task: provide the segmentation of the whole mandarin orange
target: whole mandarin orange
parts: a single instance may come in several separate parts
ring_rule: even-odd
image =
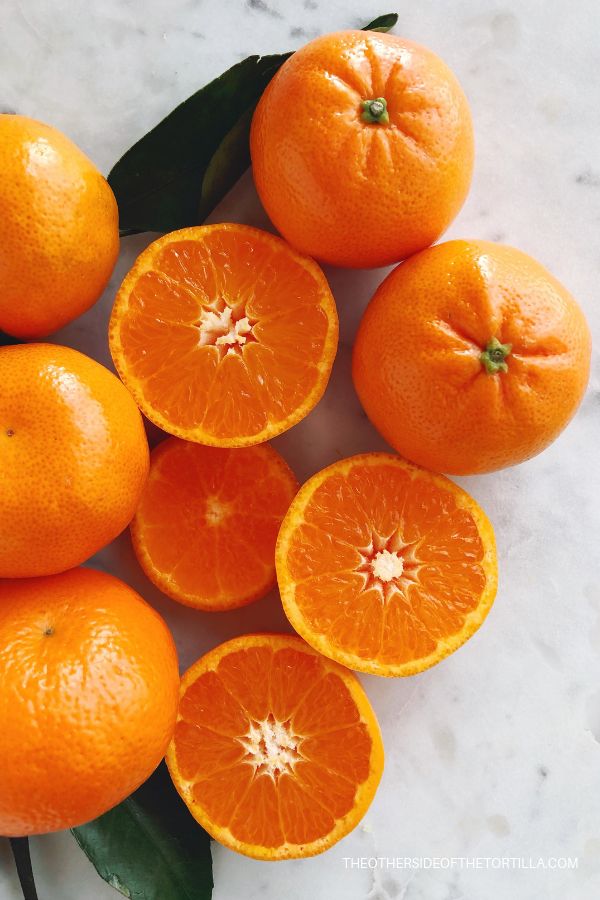
[[[429,469],[453,474],[471,474],[491,471],[522,462],[539,453],[557,437],[575,413],[585,391],[590,367],[591,339],[585,317],[573,297],[541,264],[517,249],[483,241],[454,240],[426,250],[394,269],[375,292],[360,325],[354,349],[353,376],[357,393],[370,420],[389,443],[403,456]]]
[[[147,477],[149,465],[149,452],[142,419],[133,399],[119,379],[99,363],[70,348],[47,344],[25,344],[0,348],[0,564],[0,577],[13,578],[53,574],[80,564],[124,530],[132,518]]]
[[[0,834],[12,836],[38,834],[76,826],[98,816],[124,799],[152,773],[165,753],[175,725],[179,687],[177,656],[173,640],[165,622],[133,589],[111,575],[79,567],[59,575],[20,580],[0,580],[0,723],[0,758],[2,762],[2,789],[0,793]]]
[[[374,267],[394,263],[430,245],[442,234],[460,209],[470,185],[473,162],[473,130],[468,104],[456,77],[432,51],[393,35],[359,31],[343,31],[316,38],[291,56],[276,73],[259,102],[251,124],[251,151],[255,184],[264,207],[281,234],[302,252],[334,265],[349,267]]]
[[[39,338],[50,334],[86,311],[101,295],[112,273],[119,251],[118,211],[115,198],[108,183],[91,161],[65,136],[54,128],[24,116],[0,114],[0,237],[0,330],[21,338]]]

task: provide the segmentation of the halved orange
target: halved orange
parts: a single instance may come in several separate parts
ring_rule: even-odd
[[[316,653],[297,636],[268,634],[239,636],[213,649],[194,664],[182,678],[178,720],[166,760],[175,786],[195,818],[214,838],[231,849],[255,858],[270,860],[312,856],[325,850],[356,826],[374,797],[383,769],[383,748],[378,724],[365,692],[352,672]]]
[[[152,452],[149,477],[131,526],[132,541],[137,558],[148,577],[166,594],[184,604],[207,610],[226,610],[245,605],[264,595],[275,583],[275,545],[280,524],[298,488],[298,482],[286,462],[269,444],[237,449],[208,447],[172,437],[159,444]]]
[[[109,344],[116,369],[145,415],[165,431],[191,441],[217,446],[236,447],[258,444],[292,427],[315,406],[326,388],[337,346],[338,322],[334,300],[322,270],[313,260],[296,252],[283,240],[259,229],[237,224],[220,224],[188,228],[170,233],[155,241],[140,255],[117,294],[109,326]]]
[[[491,523],[473,498],[447,478],[426,471],[390,454],[370,453],[341,460],[313,476],[298,492],[282,524],[276,551],[277,575],[284,609],[295,630],[317,650],[353,669],[385,676],[412,675],[434,665],[465,642],[481,625],[494,601],[497,585],[496,544]]]

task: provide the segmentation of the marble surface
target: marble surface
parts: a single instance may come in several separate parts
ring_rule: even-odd
[[[360,828],[320,858],[276,864],[254,862],[214,844],[215,900],[400,900],[591,900],[600,896],[600,581],[598,543],[600,520],[600,367],[596,357],[590,388],[575,422],[550,450],[525,465],[489,476],[460,480],[486,508],[497,530],[501,575],[498,599],[484,627],[464,648],[431,671],[402,681],[363,679],[382,726],[387,755],[386,771],[373,805]],[[599,334],[600,116],[598,89],[600,16],[596,0],[424,0],[396,5],[402,18],[395,31],[432,47],[455,69],[472,104],[477,136],[477,165],[471,194],[448,235],[510,242],[536,256],[566,283],[585,308],[594,333]],[[4,0],[0,6],[0,108],[33,115],[63,129],[106,171],[128,146],[194,89],[250,53],[293,49],[320,32],[362,23],[393,6],[380,0],[145,0]],[[321,405],[303,422],[275,442],[301,479],[343,455],[384,446],[362,415],[350,383],[350,348],[360,314],[383,273],[327,270],[341,316],[341,342],[332,380]],[[172,603],[149,585],[133,561],[127,537],[122,537],[92,562],[125,578],[162,611],[175,632],[183,667],[220,640],[244,631],[287,628],[275,594],[244,610],[224,615],[199,614]],[[31,841],[41,900],[110,900],[118,895],[100,880],[67,833]],[[347,868],[344,857],[453,857],[578,857],[578,869],[452,869]],[[104,331],[116,287],[149,235],[123,241],[121,260],[102,302],[55,338],[110,363]],[[267,224],[248,175],[224,202],[213,218]],[[5,842],[0,842],[0,900],[17,900],[20,895]]]

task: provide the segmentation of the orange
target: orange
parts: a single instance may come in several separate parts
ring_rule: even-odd
[[[378,724],[360,682],[346,669],[321,657],[295,635],[255,634],[235,638],[211,650],[188,670],[182,680],[179,712],[174,736],[167,753],[167,764],[176,787],[195,818],[217,840],[233,850],[258,859],[271,860],[311,856],[324,851],[354,828],[372,801],[383,770],[383,749]]]
[[[123,531],[132,518],[147,475],[149,460],[148,447],[141,416],[127,390],[112,373],[95,361],[70,348],[47,344],[27,344],[0,348],[0,570],[0,578],[26,577],[58,573],[81,563]]]
[[[145,573],[165,594],[187,605],[208,610],[226,610],[245,605],[266,594],[275,583],[275,543],[281,522],[298,488],[296,478],[282,457],[268,444],[238,449],[207,447],[170,437],[152,452],[150,474],[131,528],[134,551]]]
[[[118,211],[116,201],[110,186],[94,165],[68,138],[52,127],[20,115],[0,114],[0,238],[2,246],[0,257],[0,330],[22,338],[39,338],[50,334],[86,311],[99,297],[107,284],[117,259],[119,250]]]
[[[338,324],[334,301],[321,268],[272,235],[245,225],[219,224],[179,230],[158,239],[143,252],[119,289],[110,322],[109,341],[116,368],[146,416],[165,431],[191,441],[222,447],[240,447],[260,443],[286,430],[303,418],[321,398],[329,377],[337,346]]]
[[[428,249],[395,269],[380,286],[369,305],[360,326],[354,347],[353,374],[356,391],[372,423],[400,454],[429,469],[458,474],[484,473],[522,462],[542,451],[557,437],[575,413],[585,391],[589,373],[591,341],[584,315],[571,295],[545,268],[520,250],[487,242],[456,240]]]
[[[163,757],[174,727],[178,698],[178,671],[176,651],[170,632],[161,617],[127,585],[110,575],[80,567],[58,575],[22,580],[0,580],[0,684],[0,758],[2,762],[2,789],[0,793],[0,834],[14,836],[38,834],[76,826],[95,818],[125,798],[149,776]]]
[[[468,192],[473,168],[473,131],[468,103],[452,71],[430,50],[397,36],[361,31],[343,31],[318,37],[292,55],[277,72],[262,96],[254,114],[251,131],[251,152],[255,185],[265,209],[281,234],[302,252],[331,264],[347,267],[376,267],[394,263],[428,246],[442,234],[458,212]]]
[[[410,676],[431,666],[461,646],[482,624],[494,600],[497,584],[496,552],[492,525],[473,499],[445,477],[424,471],[399,458],[382,453],[371,453],[344,459],[316,474],[300,489],[283,522],[277,545],[277,573],[284,610],[295,630],[317,650],[351,668],[380,676]]]

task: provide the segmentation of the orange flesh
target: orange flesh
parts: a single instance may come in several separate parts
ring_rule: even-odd
[[[294,252],[281,239],[244,225],[216,225],[181,230],[156,241],[141,256],[119,291],[110,326],[111,348],[117,369],[147,416],[171,433],[207,444],[234,446],[257,443],[290,427],[311,409],[321,396],[327,382],[337,342],[337,314],[324,274],[313,261]]]
[[[492,602],[496,584],[493,536],[489,522],[469,496],[442,476],[435,476],[391,456],[373,454],[340,462],[314,477],[299,494],[282,526],[278,550],[278,570],[284,605],[294,627],[315,647],[346,665],[379,674],[410,674],[436,662],[461,643],[480,625]]]
[[[261,859],[311,855],[324,849],[353,827],[366,809],[376,789],[383,763],[381,741],[376,721],[360,685],[351,673],[319,656],[296,637],[280,635],[238,637],[205,656],[184,676],[178,721],[167,759],[175,784],[195,816],[218,839],[241,852]]]
[[[295,477],[281,456],[269,445],[237,449],[213,448],[170,437],[152,452],[150,475],[131,528],[134,547],[140,563],[152,581],[168,595],[188,605],[217,610],[241,606],[265,594],[275,582],[274,550],[280,524],[298,487]]]

